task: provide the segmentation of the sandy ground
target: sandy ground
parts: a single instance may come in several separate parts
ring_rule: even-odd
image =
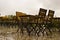
[[[19,32],[16,32],[18,28],[16,27],[17,28],[13,28],[9,27],[11,28],[4,27],[0,27],[0,40],[60,40],[60,33],[58,32],[53,32],[53,35],[47,36],[46,35],[44,36],[41,35],[40,37],[36,36],[28,36],[26,32],[27,31],[23,31],[26,33],[25,34],[21,34],[19,30]]]

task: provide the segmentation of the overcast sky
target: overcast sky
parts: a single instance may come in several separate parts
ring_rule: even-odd
[[[15,15],[16,11],[23,12],[29,14],[37,15],[39,12],[39,8],[43,8],[49,10],[50,9],[55,11],[55,16],[60,17],[60,0],[0,0],[0,14],[3,15]]]

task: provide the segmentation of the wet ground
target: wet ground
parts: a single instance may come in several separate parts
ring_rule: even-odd
[[[4,27],[0,27],[0,40],[60,40],[60,33],[55,31],[51,33],[53,33],[54,34],[47,36],[46,33],[43,37],[42,34],[38,37],[39,36],[33,36],[31,35],[32,36],[28,36],[26,31],[24,31],[24,34],[21,34],[19,30],[19,32],[16,32],[18,28],[16,27],[17,28],[13,28],[9,27],[11,28]]]

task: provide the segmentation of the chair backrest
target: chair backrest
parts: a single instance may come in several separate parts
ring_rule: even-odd
[[[47,10],[42,8],[40,8],[39,12],[39,16],[44,18],[46,15]]]

